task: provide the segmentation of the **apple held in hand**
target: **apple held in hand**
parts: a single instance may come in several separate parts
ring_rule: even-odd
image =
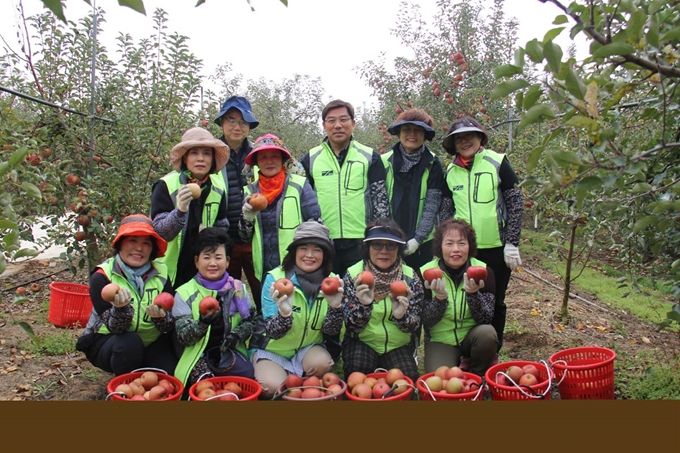
[[[321,285],[321,289],[325,295],[333,295],[337,293],[340,287],[340,282],[338,278],[334,277],[328,277],[323,280]]]
[[[408,295],[408,287],[405,282],[401,280],[397,280],[397,281],[392,282],[390,286],[390,290],[394,297],[404,296],[404,297]]]
[[[274,289],[278,291],[279,296],[291,296],[294,291],[294,285],[289,279],[285,278],[279,278],[273,285]]]
[[[210,296],[206,296],[200,301],[199,306],[199,311],[201,315],[210,315],[214,313],[219,310],[219,302],[214,297]]]
[[[374,286],[375,279],[373,275],[370,271],[364,271],[359,274],[359,278],[360,284],[365,284],[370,287]]]
[[[154,299],[153,303],[161,308],[166,312],[170,312],[174,305],[174,297],[170,293],[166,292],[160,292]]]
[[[268,202],[266,197],[260,193],[257,192],[252,194],[248,202],[252,206],[253,210],[257,211],[261,211],[267,208]]]
[[[113,302],[116,295],[120,289],[120,288],[117,284],[111,283],[106,285],[102,288],[101,295],[102,299],[103,299],[108,302]]]
[[[188,183],[187,185],[186,183],[186,188],[191,192],[193,200],[194,199],[198,199],[201,195],[201,188],[198,184],[194,183]]]
[[[424,279],[430,283],[434,280],[437,279],[443,278],[443,273],[441,269],[437,268],[432,268],[424,271],[423,274]]]
[[[466,271],[468,279],[473,279],[477,284],[482,280],[486,280],[487,276],[487,270],[485,267],[475,266],[470,266]]]

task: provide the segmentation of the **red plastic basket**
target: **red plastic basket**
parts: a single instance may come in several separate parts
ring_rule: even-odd
[[[345,381],[341,380],[340,385],[342,388],[341,392],[333,394],[329,394],[318,398],[297,398],[289,396],[285,394],[286,388],[285,383],[281,385],[272,399],[278,399],[279,395],[281,399],[289,401],[337,401],[342,400],[345,393],[347,389],[347,385]],[[311,388],[307,387],[301,386],[300,389]],[[312,387],[321,389],[323,387]]]
[[[345,395],[347,399],[354,401],[388,401],[407,400],[411,400],[411,395],[413,391],[413,381],[408,377],[404,375],[404,378],[410,385],[404,393],[396,395],[389,396],[381,399],[372,399],[360,398],[352,395],[349,389],[346,390]],[[388,372],[376,372],[367,374],[366,377],[373,377],[377,379],[386,376]]]
[[[567,349],[556,353],[549,357],[549,364],[554,370],[560,393],[561,399],[614,399],[614,361],[616,357],[615,351],[601,347],[590,346]]]
[[[208,399],[204,399],[197,397],[196,388],[199,382],[204,381],[208,381],[212,382],[216,390],[222,390],[228,382],[234,382],[238,384],[242,391],[241,395],[237,401],[250,401],[257,400],[261,394],[262,388],[258,382],[252,379],[238,376],[219,376],[217,377],[212,377],[201,380],[192,385],[189,389],[189,399],[199,401],[208,401]],[[217,397],[214,401],[220,401]]]
[[[550,399],[550,387],[554,378],[554,373],[546,364],[532,361],[508,361],[493,366],[488,369],[485,374],[485,378],[490,391],[491,400],[507,400],[511,401],[522,400],[535,400]],[[541,382],[528,388],[516,386],[511,383],[507,385],[500,384],[496,382],[497,373],[506,371],[509,367],[514,365],[521,367],[528,365],[535,365],[539,371],[539,378]]]
[[[420,399],[423,401],[437,401],[446,400],[469,401],[481,401],[484,389],[483,381],[481,377],[473,373],[464,372],[465,379],[473,379],[478,385],[472,391],[456,394],[438,392],[431,392],[424,381],[435,374],[432,372],[419,377],[416,382],[416,385],[419,391]]]
[[[133,401],[115,392],[116,387],[121,384],[128,384],[141,377],[141,376],[146,371],[136,371],[117,376],[110,380],[107,386],[107,392],[111,400],[116,401]],[[158,401],[176,401],[180,399],[184,391],[184,384],[177,378],[160,371],[154,369],[153,371],[159,375],[159,379],[167,379],[175,388],[175,392],[163,399]]]
[[[89,287],[81,284],[64,282],[53,282],[49,284],[50,292],[50,299],[48,315],[48,321],[52,324],[58,327],[84,327],[88,322],[92,309],[92,304],[89,295]]]

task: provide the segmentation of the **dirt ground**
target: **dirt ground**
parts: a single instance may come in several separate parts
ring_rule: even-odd
[[[87,284],[85,271],[73,276],[63,263],[52,260],[33,260],[11,265],[0,277],[0,288],[2,292],[2,309],[0,313],[0,400],[103,400],[107,398],[106,385],[113,376],[91,366],[82,353],[76,351],[63,355],[50,355],[34,352],[30,337],[17,323],[21,321],[28,323],[39,337],[67,336],[74,342],[83,329],[64,329],[55,327],[47,322],[47,308],[50,295],[49,282],[62,281]],[[514,273],[507,294],[508,314],[505,345],[501,357],[506,360],[547,361],[551,354],[567,348],[591,345],[613,348],[633,362],[646,351],[671,358],[680,350],[680,336],[671,332],[657,332],[653,325],[626,312],[602,305],[590,294],[578,290],[572,291],[594,304],[574,299],[570,301],[571,322],[566,327],[555,320],[555,314],[559,312],[562,297],[557,290],[535,278],[531,273],[559,285],[556,277],[537,267],[530,260],[524,264],[526,270]],[[31,283],[37,283],[42,287],[38,292],[27,291],[28,301],[21,304],[14,303],[15,288],[22,286],[29,288]],[[621,396],[618,388],[615,395]]]

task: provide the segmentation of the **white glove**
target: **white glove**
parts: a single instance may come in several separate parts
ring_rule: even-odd
[[[404,253],[404,254],[408,256],[414,253],[418,250],[418,248],[420,245],[415,238],[408,240]]]
[[[434,280],[430,283],[426,279],[424,283],[425,288],[431,290],[435,298],[439,300],[448,300],[448,292],[444,278],[439,278]]]
[[[412,296],[412,292],[409,287],[407,296],[398,296],[395,298],[391,292],[390,297],[392,304],[392,314],[395,319],[401,319],[405,316],[407,308],[409,307],[409,302]]]
[[[242,208],[242,212],[244,220],[250,222],[254,221],[256,217],[257,213],[249,203],[248,201],[250,200],[251,196],[249,193],[244,199],[244,203]]]
[[[166,314],[166,313],[160,306],[152,304],[153,305],[148,305],[146,309],[146,313],[149,317],[154,318],[164,318]]]
[[[113,306],[117,308],[122,308],[128,305],[132,299],[132,295],[130,290],[126,288],[120,288],[114,297],[114,301],[112,303]]]
[[[284,317],[290,317],[292,313],[292,305],[291,298],[285,294],[280,296],[278,290],[274,289],[273,284],[270,288],[270,296],[275,302],[278,308],[279,314]]]
[[[480,280],[478,285],[474,279],[468,279],[467,274],[468,273],[464,273],[463,275],[464,285],[464,290],[468,293],[470,294],[478,292],[480,289],[484,288],[484,280]]]
[[[357,277],[354,282],[357,297],[359,301],[362,305],[367,306],[372,304],[374,300],[374,288],[369,286],[365,284],[360,284],[360,279],[361,278]]]
[[[191,191],[184,185],[178,189],[176,197],[177,209],[181,212],[187,212],[190,203],[193,198]]]
[[[336,309],[341,307],[342,300],[344,293],[344,282],[342,278],[337,277],[340,283],[340,286],[337,293],[332,295],[327,295],[322,291],[321,291],[329,306]]]
[[[504,250],[504,260],[508,268],[514,271],[517,267],[521,265],[522,263],[519,251],[517,247],[510,243],[506,243]]]

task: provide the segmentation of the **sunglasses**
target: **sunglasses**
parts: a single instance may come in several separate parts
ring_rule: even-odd
[[[398,244],[393,242],[387,243],[378,243],[374,241],[370,241],[370,246],[373,250],[377,251],[381,251],[384,247],[388,251],[393,251],[397,249],[398,245]]]

